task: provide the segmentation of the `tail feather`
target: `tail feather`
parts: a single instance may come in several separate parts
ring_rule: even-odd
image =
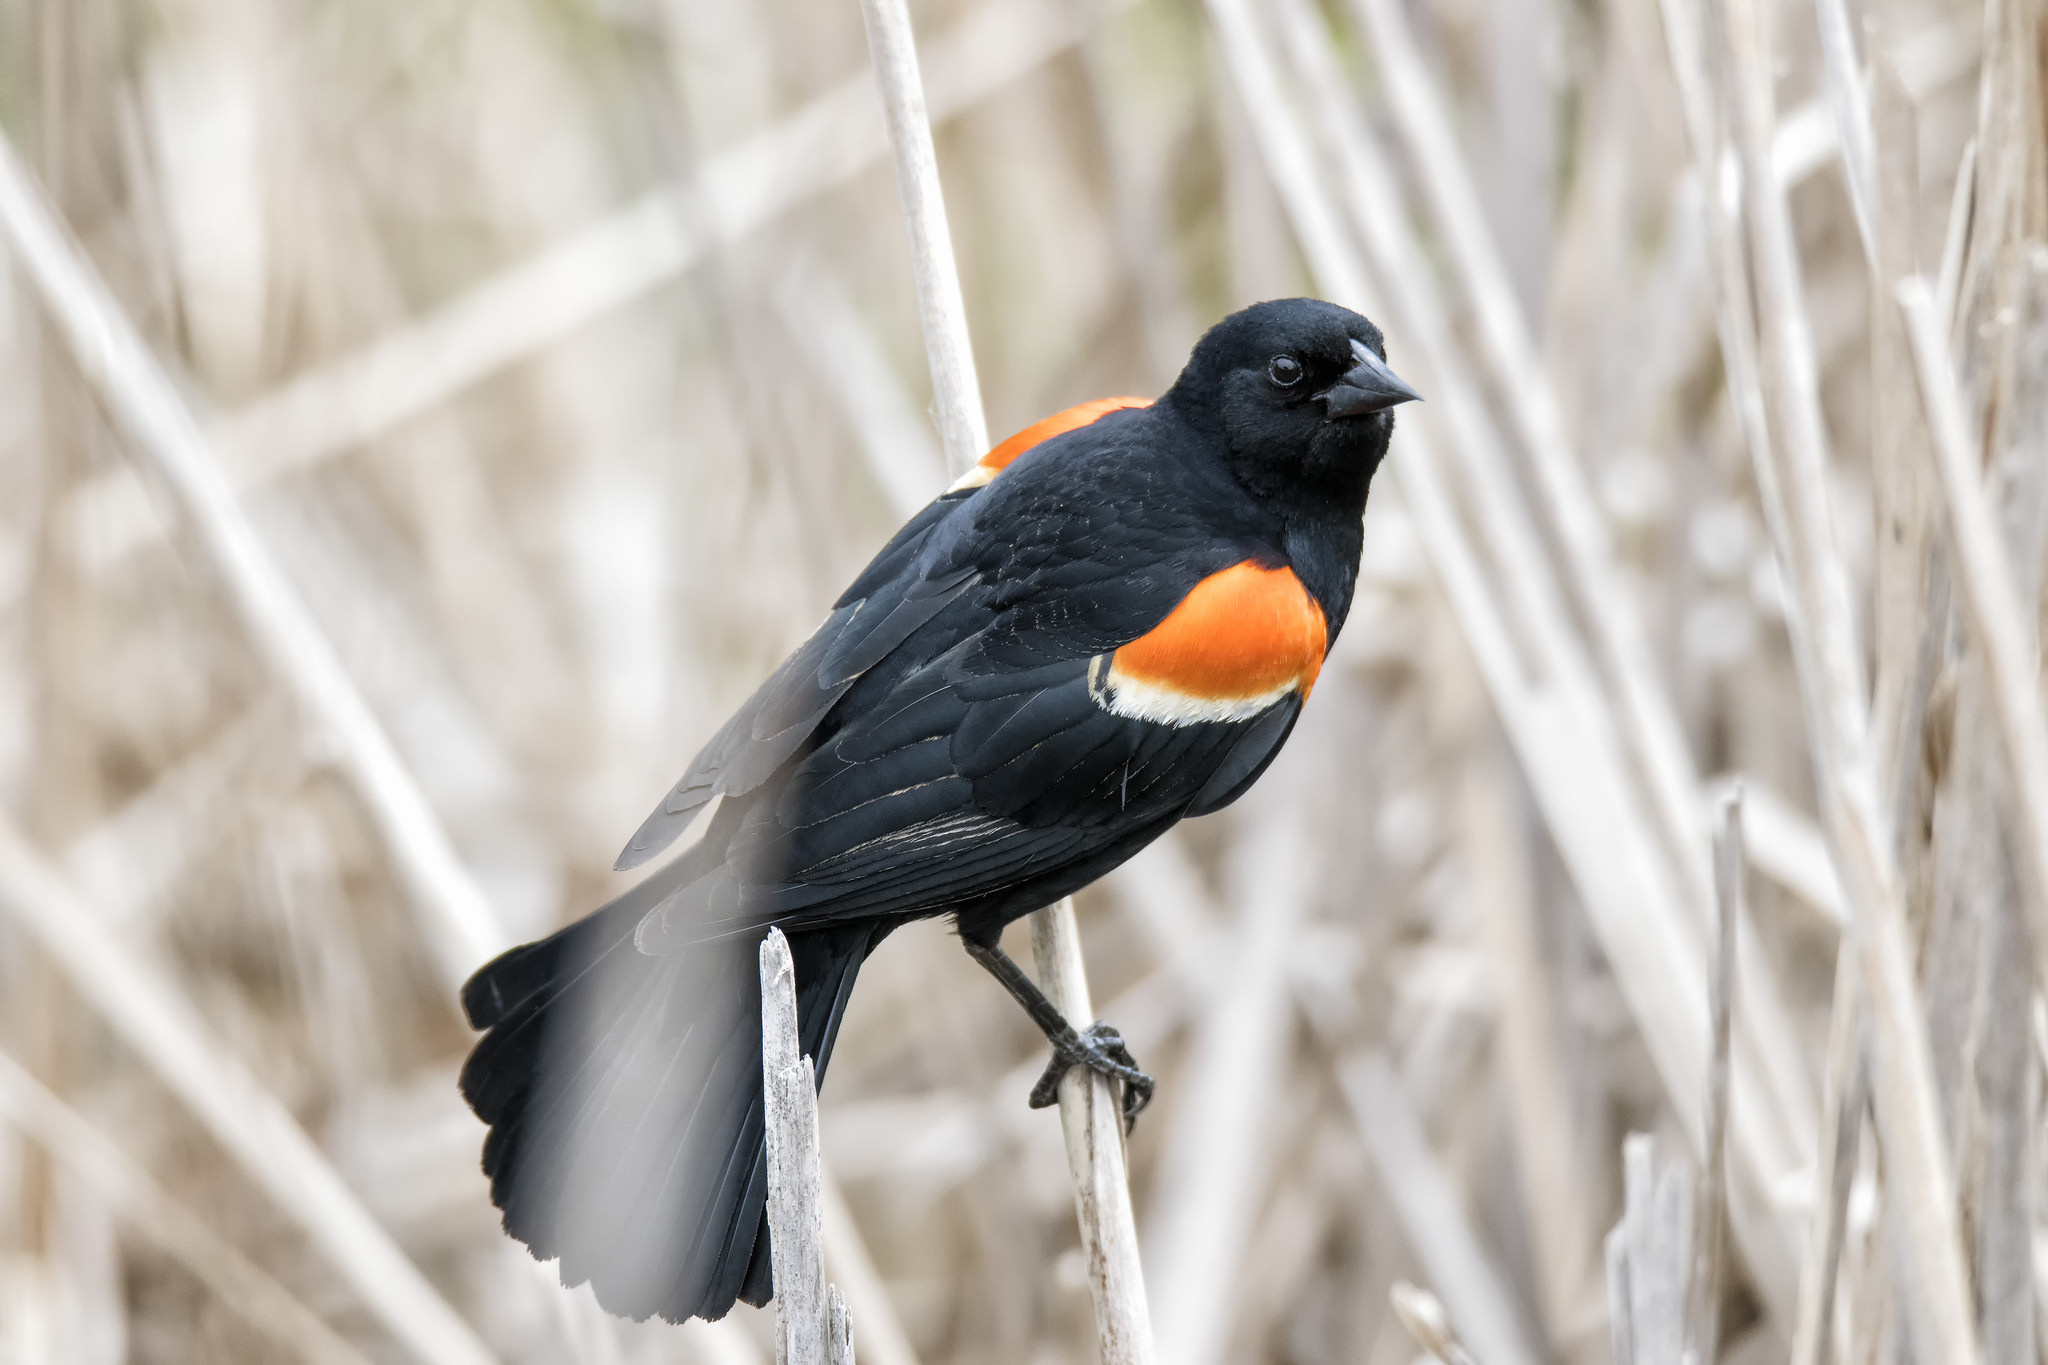
[[[633,946],[633,930],[648,903],[672,892],[687,875],[666,870],[628,895],[545,941],[512,950],[481,970],[463,990],[471,1022],[487,1030],[461,1074],[464,1097],[491,1128],[483,1163],[506,1228],[542,1259],[558,1258],[564,1284],[590,1283],[606,1310],[635,1318],[722,1317],[737,1298],[765,1303],[773,1285],[763,1226],[766,1194],[756,933],[714,940],[673,955],[647,956]],[[823,1075],[858,967],[887,928],[868,923],[792,933],[802,1045]]]

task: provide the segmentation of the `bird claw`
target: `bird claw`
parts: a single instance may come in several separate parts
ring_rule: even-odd
[[[1057,1103],[1058,1085],[1068,1070],[1079,1065],[1123,1083],[1123,1114],[1127,1134],[1134,1126],[1137,1115],[1150,1102],[1155,1088],[1154,1079],[1139,1068],[1117,1029],[1100,1021],[1068,1042],[1054,1042],[1054,1055],[1030,1093],[1030,1108],[1045,1108]]]

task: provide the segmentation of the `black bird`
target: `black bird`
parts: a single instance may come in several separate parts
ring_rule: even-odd
[[[1110,1027],[1076,1032],[997,945],[1004,925],[1100,878],[1179,820],[1227,806],[1263,772],[1288,737],[1353,599],[1369,481],[1388,449],[1394,406],[1418,396],[1386,367],[1382,335],[1366,318],[1324,301],[1293,299],[1258,304],[1218,323],[1161,400],[1110,399],[1066,411],[1006,441],[895,534],[819,627],[710,741],[618,859],[622,870],[649,861],[722,796],[701,841],[608,905],[544,940],[509,951],[479,971],[462,992],[469,1021],[484,1033],[461,1073],[462,1094],[490,1128],[482,1160],[506,1229],[617,1315],[715,1318],[772,1294],[765,1200],[757,947],[771,924],[787,934],[795,962],[802,1046],[823,1076],[858,968],[884,937],[907,921],[950,913],[967,950],[1029,1010],[1055,1051],[1031,1102],[1046,1105],[1066,1068],[1085,1065],[1120,1080],[1131,1117],[1153,1089]]]

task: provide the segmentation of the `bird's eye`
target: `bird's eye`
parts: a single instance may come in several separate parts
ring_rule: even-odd
[[[1301,380],[1303,373],[1303,366],[1294,357],[1287,355],[1275,356],[1269,363],[1268,374],[1271,383],[1283,388],[1291,387]]]

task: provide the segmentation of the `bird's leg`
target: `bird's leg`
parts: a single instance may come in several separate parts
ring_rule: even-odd
[[[1057,1102],[1057,1087],[1064,1074],[1073,1066],[1083,1066],[1123,1083],[1123,1109],[1127,1133],[1134,1125],[1137,1114],[1150,1102],[1154,1089],[1154,1079],[1139,1069],[1117,1030],[1105,1023],[1097,1022],[1078,1034],[1049,998],[995,942],[982,943],[963,934],[962,940],[968,954],[994,976],[1023,1007],[1050,1042],[1054,1056],[1031,1092],[1029,1103],[1034,1108],[1046,1108]]]

